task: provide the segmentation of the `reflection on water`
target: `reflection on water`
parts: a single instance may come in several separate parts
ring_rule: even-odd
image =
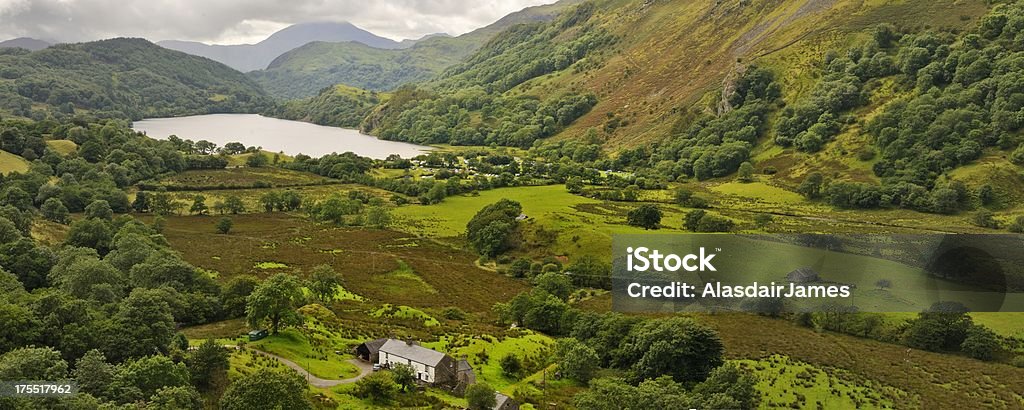
[[[340,153],[348,151],[371,158],[382,159],[391,154],[398,154],[405,158],[413,157],[427,151],[430,147],[398,142],[381,140],[352,129],[322,126],[309,123],[269,118],[254,114],[212,114],[186,117],[146,119],[134,123],[133,128],[157,139],[165,139],[172,135],[195,141],[206,140],[221,146],[229,142],[240,142],[247,146],[260,146],[265,150],[293,155],[300,153],[316,157],[335,152]]]

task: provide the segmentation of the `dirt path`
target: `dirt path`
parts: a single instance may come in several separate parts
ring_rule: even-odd
[[[322,379],[312,374],[298,364],[290,360],[274,354],[262,351],[257,349],[248,348],[262,355],[276,359],[288,367],[293,369],[303,377],[307,379],[309,384],[319,388],[327,388],[343,384],[347,384],[354,383],[372,373],[372,364],[354,358],[346,361],[356,366],[360,372],[357,376],[345,379]],[[232,348],[236,348],[236,346],[226,345],[225,347]]]

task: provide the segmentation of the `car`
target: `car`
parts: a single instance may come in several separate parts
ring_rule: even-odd
[[[377,371],[381,370],[381,365],[379,364],[373,364],[372,367],[372,371],[376,372]]]

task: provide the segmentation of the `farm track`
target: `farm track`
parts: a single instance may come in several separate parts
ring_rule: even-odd
[[[328,388],[343,384],[349,384],[354,383],[370,374],[373,370],[371,365],[358,359],[348,359],[347,362],[356,366],[361,371],[358,375],[350,378],[342,379],[323,379],[313,375],[298,364],[290,360],[271,353],[252,348],[248,348],[253,351],[265,356],[273,358],[279,361],[283,364],[299,373],[302,377],[306,378],[309,384],[315,387],[322,388]],[[225,348],[238,349],[236,345],[224,345]]]

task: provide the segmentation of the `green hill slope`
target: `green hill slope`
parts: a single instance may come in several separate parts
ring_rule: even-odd
[[[471,54],[497,33],[513,25],[528,22],[549,20],[565,8],[581,0],[563,0],[554,4],[527,8],[507,16],[492,24],[457,37],[438,36],[419,41],[412,47],[405,49],[380,49],[353,42],[314,42],[290,51],[278,57],[265,70],[249,72],[249,76],[260,84],[273,96],[287,99],[308,97],[325,88],[339,83],[359,88],[378,91],[387,91],[406,83],[425,81]]]
[[[34,112],[53,111],[67,114],[75,110],[87,110],[112,116],[125,116],[133,118],[258,110],[268,102],[266,96],[259,86],[235,70],[210,60],[163,48],[144,40],[121,38],[87,43],[57,45],[31,53],[16,49],[0,50],[0,108],[20,116],[32,116]]]
[[[323,89],[318,95],[306,98],[286,101],[267,110],[264,115],[285,119],[305,121],[321,125],[351,128],[357,128],[365,116],[388,95],[369,91],[340,84],[335,86]]]

